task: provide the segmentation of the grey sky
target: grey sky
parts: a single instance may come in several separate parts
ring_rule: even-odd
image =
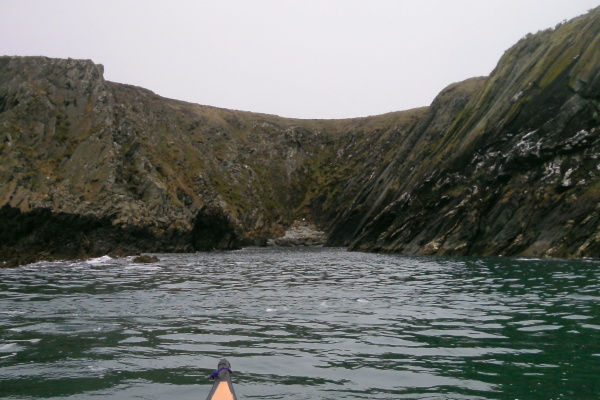
[[[51,57],[91,59],[104,65],[106,79],[145,87],[163,96],[213,106],[303,118],[337,118],[365,116],[429,105],[435,95],[450,83],[475,76],[488,75],[506,50],[528,33],[552,27],[563,20],[572,18],[600,5],[600,0],[216,0],[143,0],[0,0],[0,55],[42,55]]]

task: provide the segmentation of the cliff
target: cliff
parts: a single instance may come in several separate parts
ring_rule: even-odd
[[[439,129],[425,122],[414,131],[417,136],[433,135],[434,139],[415,148],[411,159],[399,153],[392,162],[375,175],[393,193],[385,203],[373,205],[367,211],[370,218],[361,220],[360,233],[352,239],[351,249],[442,255],[511,255],[565,257],[596,257],[600,254],[599,207],[600,63],[600,13],[597,9],[589,14],[550,30],[526,37],[506,52],[491,75],[464,105],[449,111],[453,116],[447,125]],[[367,186],[360,195],[367,196],[381,191]],[[452,96],[435,100],[451,108]],[[435,114],[435,102],[429,113]],[[431,121],[438,121],[433,114]]]
[[[598,158],[600,71],[600,9],[555,28],[526,37],[505,53],[490,77],[472,79],[446,87],[429,107],[365,118],[342,120],[293,120],[270,115],[220,109],[163,98],[145,89],[103,80],[103,67],[86,60],[63,60],[40,57],[0,57],[0,207],[0,263],[14,265],[39,259],[71,258],[150,251],[190,251],[237,248],[244,244],[280,237],[295,221],[305,219],[327,233],[329,245],[349,245],[351,249],[426,254],[520,255],[566,257],[600,257]]]

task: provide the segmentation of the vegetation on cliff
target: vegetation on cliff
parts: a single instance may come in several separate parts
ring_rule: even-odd
[[[364,118],[341,120],[295,120],[269,115],[220,109],[163,98],[143,88],[104,81],[103,67],[90,61],[49,59],[42,57],[0,57],[0,205],[5,205],[0,215],[4,238],[0,244],[0,261],[13,264],[44,258],[67,258],[150,251],[188,251],[237,248],[242,244],[281,236],[295,220],[306,219],[328,234],[328,245],[350,245],[350,249],[428,254],[523,255],[569,257],[600,257],[599,209],[600,57],[600,8],[554,29],[527,36],[505,53],[490,77],[470,79],[445,88],[429,107]],[[60,245],[61,225],[67,226]]]
[[[457,113],[449,126],[442,130],[440,138],[417,150],[416,161],[408,171],[395,174],[393,178],[403,182],[394,193],[393,200],[370,211],[374,217],[364,227],[351,246],[354,250],[396,251],[422,254],[526,255],[525,256],[598,257],[600,255],[600,9],[550,30],[526,37],[504,54],[493,74]],[[406,160],[397,158],[391,163],[399,169],[408,170]],[[387,182],[384,170],[377,176]]]

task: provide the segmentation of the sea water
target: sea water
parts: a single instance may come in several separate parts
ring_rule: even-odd
[[[232,363],[234,385],[239,399],[600,399],[600,260],[549,260],[506,258],[440,258],[346,252],[342,249],[314,248],[294,249],[254,248],[237,251],[189,254],[158,254],[160,262],[145,265],[108,257],[85,261],[45,262],[0,271],[0,399],[205,399],[213,383],[207,378],[224,356]]]

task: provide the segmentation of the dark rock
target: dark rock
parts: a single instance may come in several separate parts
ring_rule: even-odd
[[[158,257],[157,256],[141,255],[140,256],[136,256],[132,261],[135,263],[155,263],[160,261]]]
[[[204,207],[198,213],[195,219],[193,228],[191,232],[192,244],[193,249],[197,251],[226,250],[241,248],[242,241],[239,233],[232,219],[224,210],[214,207]]]
[[[241,240],[240,246],[245,247],[267,247],[268,243],[268,239],[265,237],[260,237],[256,238],[244,236]]]
[[[19,209],[5,205],[0,210],[0,266],[9,267],[45,260],[84,259],[106,255],[115,256],[122,256],[139,253],[141,251],[185,251],[189,249],[189,233],[172,231],[167,234],[158,235],[149,230],[137,227],[125,227],[113,225],[111,218],[101,218],[90,216],[65,213],[54,213],[47,209],[36,209],[23,213]]]

